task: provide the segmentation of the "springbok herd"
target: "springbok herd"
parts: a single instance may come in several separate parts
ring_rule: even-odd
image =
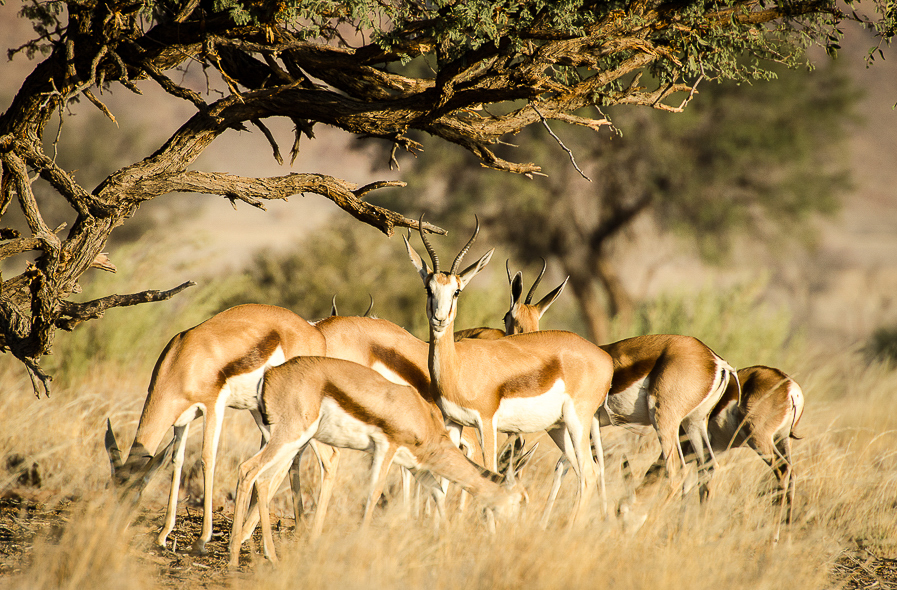
[[[780,370],[759,365],[736,371],[698,339],[679,335],[646,335],[598,346],[569,331],[538,331],[539,320],[564,287],[563,283],[537,304],[530,303],[539,277],[522,302],[522,273],[511,278],[511,306],[505,317],[505,331],[483,328],[454,332],[460,292],[489,263],[493,249],[462,271],[459,265],[478,234],[479,226],[446,272],[423,231],[419,233],[432,263],[432,269],[404,238],[407,251],[425,286],[430,342],[421,341],[390,321],[368,317],[331,316],[313,324],[284,308],[255,304],[233,307],[172,338],[155,365],[133,444],[124,462],[109,423],[105,440],[116,482],[137,493],[173,453],[173,470],[166,519],[156,541],[163,547],[174,525],[188,430],[193,419],[204,415],[202,458],[204,481],[203,528],[194,548],[201,552],[212,535],[213,478],[225,407],[249,410],[264,436],[261,451],[240,465],[230,546],[230,564],[238,565],[240,548],[260,519],[266,556],[276,562],[267,505],[299,453],[308,445],[317,457],[323,476],[311,534],[320,534],[342,447],[372,454],[370,485],[363,522],[369,523],[391,464],[402,466],[404,495],[409,500],[412,475],[434,500],[437,521],[443,517],[448,480],[487,506],[487,524],[514,517],[529,499],[515,476],[533,453],[520,454],[522,434],[546,432],[562,452],[541,522],[546,527],[563,477],[572,466],[579,484],[570,524],[588,503],[597,483],[605,513],[607,508],[600,426],[627,424],[654,426],[662,452],[653,470],[665,469],[670,493],[680,488],[687,457],[696,458],[705,485],[715,465],[715,453],[742,444],[755,449],[776,472],[790,523],[794,496],[790,439],[804,407],[800,386]],[[498,461],[497,433],[511,434]],[[173,425],[173,441],[158,452],[163,437]],[[483,466],[470,459],[478,446],[483,452]],[[249,506],[254,485],[259,509]],[[298,489],[294,482],[294,506],[298,506]]]

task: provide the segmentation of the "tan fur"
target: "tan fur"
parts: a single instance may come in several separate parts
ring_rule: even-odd
[[[544,426],[575,467],[580,478],[580,491],[571,524],[575,519],[580,505],[588,501],[595,475],[592,455],[588,452],[590,429],[596,446],[600,447],[600,435],[591,426],[592,418],[604,401],[611,382],[612,364],[609,355],[579,336],[569,332],[545,332],[515,336],[496,340],[462,340],[456,343],[453,338],[458,295],[466,285],[488,262],[491,251],[473,265],[458,274],[431,271],[405,239],[408,252],[427,290],[427,312],[430,328],[429,366],[431,378],[431,394],[456,432],[463,425],[476,427],[480,434],[487,468],[494,469],[496,464],[496,432],[522,432],[521,428],[495,419],[502,404],[514,399],[531,399],[542,396],[553,386],[561,387],[571,406],[556,414],[535,417],[550,421]],[[457,266],[469,243],[452,267]]]
[[[349,361],[330,358],[300,357],[266,371],[262,397],[264,411],[272,429],[270,439],[261,451],[240,466],[234,519],[230,545],[230,565],[238,565],[243,523],[252,486],[257,484],[266,554],[276,562],[267,508],[268,487],[273,479],[301,448],[314,438],[324,443],[373,453],[371,486],[366,505],[364,523],[369,522],[373,508],[381,492],[389,464],[394,460],[422,475],[421,479],[437,497],[442,493],[435,479],[425,476],[428,471],[456,482],[501,515],[514,515],[526,501],[525,491],[515,485],[508,489],[497,483],[498,474],[485,472],[467,459],[451,442],[443,426],[442,418],[434,406],[423,399],[415,389],[392,383],[371,369]],[[345,422],[346,414],[359,422]]]
[[[174,525],[179,484],[189,423],[201,414],[204,418],[202,457],[204,480],[204,507],[203,530],[197,544],[199,550],[211,539],[213,475],[224,406],[234,405],[221,399],[230,380],[261,369],[271,363],[272,354],[279,349],[285,358],[301,355],[326,355],[326,345],[323,335],[305,320],[291,311],[274,306],[250,304],[238,306],[219,313],[208,320],[175,336],[164,349],[156,364],[133,444],[124,465],[116,472],[116,480],[123,482],[152,457],[168,429],[175,425],[175,465],[165,523],[156,541],[163,546]],[[248,407],[257,417],[256,408]]]
[[[783,501],[787,509],[786,522],[790,524],[792,520],[796,478],[794,474],[790,440],[797,437],[795,429],[803,413],[804,399],[800,386],[790,377],[779,369],[763,366],[754,366],[737,370],[741,389],[740,404],[730,391],[716,406],[710,417],[709,432],[714,449],[721,451],[733,446],[750,446],[763,458],[775,473],[784,496]]]

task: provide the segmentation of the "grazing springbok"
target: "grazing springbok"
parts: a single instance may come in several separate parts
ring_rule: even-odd
[[[487,469],[496,470],[496,432],[517,433],[546,431],[575,468],[579,479],[579,491],[571,520],[572,526],[582,506],[587,506],[595,479],[595,464],[589,449],[590,436],[597,455],[602,495],[606,507],[600,434],[593,417],[606,399],[613,372],[613,364],[609,354],[572,332],[550,331],[518,335],[497,340],[464,339],[455,343],[453,336],[459,296],[470,280],[485,267],[492,255],[492,249],[462,272],[458,266],[476,238],[479,228],[478,222],[473,235],[457,256],[448,272],[440,271],[438,258],[422,230],[420,235],[433,263],[432,271],[405,238],[406,249],[426,289],[426,311],[429,323],[428,365],[431,379],[431,395],[442,412],[454,441],[458,442],[463,425],[476,429]]]
[[[450,479],[478,498],[501,518],[515,516],[527,501],[526,493],[516,480],[513,468],[506,477],[483,469],[465,457],[450,439],[437,409],[422,398],[414,388],[393,383],[371,369],[349,361],[331,358],[297,357],[266,371],[261,396],[261,412],[270,429],[270,437],[263,448],[240,466],[233,526],[230,542],[230,567],[238,566],[243,527],[253,484],[258,492],[265,553],[272,562],[277,562],[267,505],[270,484],[277,481],[299,451],[313,439],[335,447],[349,448],[373,453],[370,486],[362,523],[367,524],[382,490],[389,465],[393,462],[413,471],[434,496],[441,512],[444,494],[433,474]]]
[[[202,464],[204,481],[203,527],[193,550],[202,552],[212,533],[212,505],[215,462],[226,407],[250,410],[264,436],[267,431],[258,410],[258,388],[266,368],[283,363],[286,359],[301,355],[325,356],[326,352],[325,338],[318,329],[291,311],[276,306],[249,304],[231,308],[172,338],[157,360],[134,440],[126,460],[122,463],[111,425],[107,423],[106,445],[112,465],[114,482],[128,484],[151,460],[168,429],[174,427],[174,467],[165,522],[156,542],[163,547],[175,523],[180,479],[184,461],[189,424],[203,414]]]
[[[672,483],[679,467],[685,465],[683,452],[679,445],[678,431],[681,425],[696,450],[700,466],[710,469],[714,460],[707,430],[708,416],[732,380],[737,396],[738,388],[732,367],[696,338],[676,335],[647,335],[599,346],[613,358],[613,382],[605,404],[594,417],[601,426],[629,424],[649,425],[654,427],[661,444],[663,465]],[[512,306],[505,319],[506,334],[538,333],[540,319],[545,310],[529,304],[530,295],[524,303],[519,302],[523,282],[515,277],[512,287]],[[555,478],[545,514],[547,518],[568,466],[563,456],[557,465]],[[707,464],[704,452],[705,442],[711,460]]]
[[[798,439],[795,429],[803,413],[804,399],[801,387],[790,377],[779,369],[759,365],[738,369],[738,381],[731,380],[723,396],[710,413],[708,430],[711,446],[718,454],[734,447],[748,446],[756,451],[772,469],[776,476],[782,495],[782,510],[787,510],[785,518],[786,525],[792,523],[795,488],[795,478],[791,453],[791,439]],[[659,459],[649,469],[640,488],[650,484],[664,467]],[[692,456],[691,448],[685,447],[686,456]],[[774,538],[780,537],[778,527]],[[739,400],[738,383],[741,387]]]

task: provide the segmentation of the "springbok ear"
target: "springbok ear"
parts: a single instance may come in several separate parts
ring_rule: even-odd
[[[567,277],[564,282],[540,300],[535,306],[540,319],[542,316],[562,292],[570,277]]]
[[[338,312],[336,304],[336,295],[334,295],[332,299],[332,305],[330,315],[330,317],[334,317],[338,315]]]
[[[122,461],[121,452],[118,446],[111,424],[111,420],[107,417],[107,430],[105,436],[105,446],[109,457],[112,471],[113,478],[122,465]]]
[[[403,239],[410,258],[418,273],[426,285],[427,278],[432,273],[428,266],[413,248],[410,243],[407,237],[403,236]]]
[[[522,278],[522,272],[518,271],[513,278],[511,282],[511,307],[518,303],[522,294],[523,287]]]
[[[494,252],[494,247],[485,254],[476,262],[465,269],[458,275],[462,285],[462,289],[487,265]]]

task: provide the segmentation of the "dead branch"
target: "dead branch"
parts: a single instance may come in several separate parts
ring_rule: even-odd
[[[60,301],[59,317],[55,320],[55,326],[69,332],[82,322],[103,317],[105,311],[111,308],[137,305],[142,303],[157,302],[167,300],[184,290],[197,284],[192,281],[187,281],[176,287],[167,291],[149,290],[133,294],[121,295],[115,294],[83,303],[77,303],[66,301]]]
[[[554,139],[567,154],[573,166],[580,175],[589,182],[593,182],[580,168],[577,164],[573,153],[553,131],[550,127],[546,119],[534,104],[529,104],[539,116],[543,125]]]

